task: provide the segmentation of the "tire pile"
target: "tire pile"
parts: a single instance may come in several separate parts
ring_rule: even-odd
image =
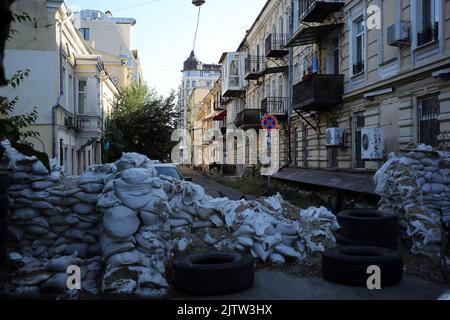
[[[326,280],[345,285],[366,287],[372,266],[379,268],[381,279],[381,287],[396,285],[401,282],[403,271],[403,264],[402,255],[397,251],[399,242],[398,231],[398,217],[391,214],[375,210],[367,209],[357,209],[340,212],[336,217],[341,227],[338,235],[336,236],[337,242],[340,246],[325,251],[323,255],[323,275]]]

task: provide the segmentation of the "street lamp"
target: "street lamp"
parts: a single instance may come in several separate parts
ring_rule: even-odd
[[[192,4],[196,6],[202,6],[205,2],[205,0],[192,0]]]

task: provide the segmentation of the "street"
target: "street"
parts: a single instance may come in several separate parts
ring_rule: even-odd
[[[202,186],[207,194],[214,197],[218,197],[225,196],[232,200],[239,200],[243,195],[240,191],[230,187],[225,186],[220,184],[215,181],[214,177],[208,175],[200,172],[199,171],[182,166],[178,167],[182,173],[184,177],[188,177],[192,178],[193,182]],[[254,200],[256,197],[252,195],[245,194],[246,200]]]

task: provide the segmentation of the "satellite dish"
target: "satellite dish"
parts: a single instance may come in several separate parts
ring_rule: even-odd
[[[204,4],[205,2],[205,0],[192,0],[192,4],[196,6],[200,6]]]

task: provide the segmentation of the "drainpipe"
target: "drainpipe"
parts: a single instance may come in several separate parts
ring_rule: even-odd
[[[56,128],[56,109],[61,106],[60,101],[62,97],[63,93],[62,91],[61,93],[61,87],[63,79],[62,78],[62,51],[61,53],[62,45],[62,29],[64,25],[67,21],[69,21],[71,13],[67,11],[67,17],[60,22],[56,21],[56,26],[59,26],[59,45],[58,49],[59,61],[59,77],[60,81],[59,84],[59,88],[60,94],[55,105],[52,108],[52,158],[56,158],[56,133],[57,135]]]

